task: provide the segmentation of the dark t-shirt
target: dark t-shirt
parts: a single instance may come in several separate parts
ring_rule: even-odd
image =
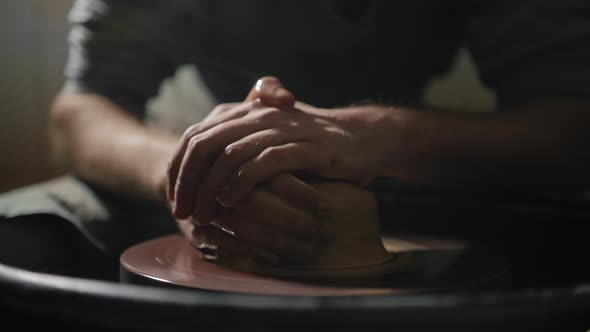
[[[498,96],[498,110],[541,99],[590,99],[590,1],[586,0],[320,0],[77,0],[71,13],[70,56],[66,71],[66,90],[72,92],[90,92],[104,95],[140,117],[144,115],[146,101],[157,93],[161,82],[182,65],[193,63],[216,98],[222,102],[242,100],[256,80],[263,75],[276,75],[303,101],[323,107],[338,106],[365,100],[387,103],[416,104],[428,79],[447,70],[459,46],[466,46],[478,66],[480,77]],[[555,219],[544,206],[539,212],[543,217],[507,217],[505,210],[486,200],[481,205],[452,197],[442,201],[437,196],[429,206],[428,198],[414,202],[410,192],[401,200],[385,201],[384,205],[395,206],[395,229],[423,230],[430,227],[439,233],[478,233],[511,252],[519,275],[528,286],[536,280],[580,280],[590,275],[572,253],[583,252],[584,232],[571,232],[571,227],[555,227]],[[570,221],[559,217],[559,225],[574,225]]]
[[[266,75],[278,76],[302,101],[322,107],[340,106],[368,100],[380,103],[411,104],[417,103],[427,80],[448,70],[458,46],[465,45],[475,59],[482,81],[497,93],[500,109],[535,100],[562,98],[588,99],[590,95],[590,0],[535,0],[463,1],[415,0],[409,1],[373,0],[332,0],[294,1],[257,0],[239,1],[213,0],[77,0],[71,12],[70,55],[66,71],[66,91],[100,93],[142,117],[147,99],[155,95],[162,81],[183,64],[194,64],[217,99],[222,102],[242,100],[257,78]]]

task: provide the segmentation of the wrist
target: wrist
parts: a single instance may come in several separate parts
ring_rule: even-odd
[[[490,142],[494,142],[493,131],[489,126],[490,122],[484,120],[488,117],[468,116],[458,114],[444,113],[422,110],[413,110],[401,108],[389,108],[387,112],[386,121],[389,132],[386,154],[383,160],[381,176],[395,178],[400,181],[419,186],[455,186],[466,179],[473,179],[472,173],[482,172],[482,166],[486,168],[489,155],[493,153]]]
[[[401,152],[407,149],[406,126],[409,111],[397,108],[373,105],[343,108],[333,113],[341,123],[351,134],[354,138],[355,144],[351,157],[356,159],[361,163],[358,165],[361,182],[367,183],[378,177],[385,177],[398,176],[400,166]]]
[[[365,161],[368,172],[368,181],[378,177],[392,177],[408,183],[419,183],[423,181],[425,165],[430,163],[429,159],[437,155],[435,146],[437,142],[432,139],[434,132],[428,119],[425,119],[422,112],[399,107],[391,107],[372,105],[357,108],[358,120],[363,125],[357,126],[362,129],[358,130],[360,155]]]
[[[156,200],[160,202],[166,203],[168,200],[167,194],[168,188],[168,178],[166,175],[166,171],[164,167],[158,171],[153,173],[152,178],[152,192]]]
[[[151,196],[155,198],[157,201],[168,204],[168,189],[169,185],[168,180],[168,169],[170,161],[176,148],[177,139],[172,138],[170,139],[162,140],[157,148],[155,145],[153,150],[154,154],[153,161],[148,169],[147,177],[149,182],[148,185]]]

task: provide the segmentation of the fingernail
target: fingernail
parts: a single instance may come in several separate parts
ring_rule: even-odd
[[[193,215],[191,218],[194,224],[202,226],[209,224],[210,222],[211,217],[205,212],[201,210],[197,210]]]
[[[290,96],[290,93],[284,88],[280,87],[275,90],[275,96],[278,97],[286,97]]]
[[[200,221],[201,220],[199,217],[195,216],[191,216],[190,218],[190,222],[195,225],[200,226],[204,226],[208,225],[208,223]]]
[[[255,86],[255,90],[257,91],[261,91],[262,87],[264,83],[264,80],[263,79],[259,79],[256,83]]]
[[[215,222],[211,222],[211,226],[212,225],[216,227],[227,234],[234,237],[236,236],[235,232],[230,229],[225,227],[221,225],[217,222],[213,221]]]
[[[217,199],[218,203],[224,207],[231,207],[231,189],[228,184],[221,189],[218,196]]]
[[[197,245],[197,249],[201,252],[204,258],[208,260],[217,260],[218,258],[218,249],[216,245],[209,244],[205,243],[200,243],[202,244]]]

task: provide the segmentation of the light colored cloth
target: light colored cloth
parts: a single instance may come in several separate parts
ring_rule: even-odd
[[[27,187],[0,195],[0,222],[7,222],[14,219],[27,216],[29,221],[36,215],[41,224],[46,216],[57,216],[72,223],[83,234],[91,241],[94,246],[107,253],[117,255],[131,245],[147,239],[177,231],[176,225],[168,210],[161,206],[152,202],[128,199],[118,196],[108,191],[91,185],[71,176],[66,176],[46,182]]]

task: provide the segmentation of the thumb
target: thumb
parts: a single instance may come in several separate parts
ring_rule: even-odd
[[[252,101],[258,99],[265,105],[273,107],[282,108],[293,107],[295,102],[295,96],[283,86],[281,82],[275,77],[268,76],[260,78],[250,92],[245,101]]]

